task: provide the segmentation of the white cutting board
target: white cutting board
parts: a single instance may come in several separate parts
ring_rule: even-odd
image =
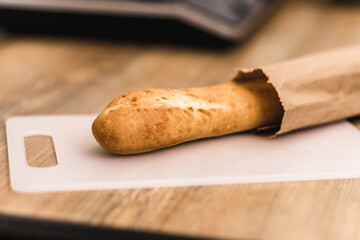
[[[91,115],[73,116],[38,116],[14,117],[7,120],[6,124],[11,186],[13,190],[21,192],[36,192],[133,188],[184,186],[284,181],[348,178],[360,177],[360,132],[354,126],[347,122],[340,122],[296,132],[270,140],[249,133],[235,134],[223,137],[195,141],[150,153],[130,156],[118,156],[110,154],[101,149],[93,137],[91,131],[91,124],[95,117]],[[24,143],[24,136],[32,135],[48,135],[53,137],[54,144],[58,162],[57,166],[45,168],[31,167],[27,165]]]

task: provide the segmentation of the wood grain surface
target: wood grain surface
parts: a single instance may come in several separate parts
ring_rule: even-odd
[[[49,167],[56,166],[58,163],[54,145],[53,138],[49,136],[39,135],[28,136],[24,137],[24,143],[26,155],[27,164],[32,167]]]
[[[227,81],[235,74],[234,67],[250,67],[273,63],[304,54],[351,44],[360,43],[360,7],[334,4],[327,1],[286,1],[276,14],[250,38],[241,44],[222,48],[205,48],[189,45],[178,45],[154,43],[146,44],[128,41],[77,39],[66,37],[24,36],[0,33],[0,213],[115,227],[210,237],[240,239],[311,239],[360,239],[360,179],[252,184],[193,187],[163,188],[109,191],[94,191],[36,194],[24,194],[13,192],[9,186],[8,160],[4,120],[10,116],[40,114],[80,114],[99,113],[114,97],[134,89],[152,87],[176,88],[209,85]],[[356,117],[353,121],[360,129],[360,121]],[[34,157],[38,150],[29,155]]]

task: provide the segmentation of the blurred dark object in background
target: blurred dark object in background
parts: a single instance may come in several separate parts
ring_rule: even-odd
[[[334,0],[335,3],[342,4],[360,4],[360,0]]]
[[[237,41],[248,37],[266,18],[277,6],[280,0],[151,0],[62,0],[0,0],[0,24],[4,26],[11,31],[30,33],[46,33],[56,34],[60,33],[81,34],[104,37],[113,37],[125,39],[141,38],[150,33],[153,40],[176,41],[201,41],[216,38],[218,42],[227,41]]]

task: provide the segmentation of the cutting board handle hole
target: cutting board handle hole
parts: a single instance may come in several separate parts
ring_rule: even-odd
[[[53,139],[51,136],[43,135],[33,135],[29,136],[24,136],[24,140],[26,155],[27,164],[31,167],[43,168],[52,167],[58,165],[57,157],[54,146]]]

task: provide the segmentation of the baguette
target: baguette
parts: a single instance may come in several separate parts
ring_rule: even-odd
[[[147,152],[189,141],[197,139],[218,136],[265,126],[279,125],[284,112],[275,89],[263,79],[240,82],[233,81],[213,86],[197,88],[175,89],[146,89],[133,91],[114,99],[96,119],[93,123],[92,128],[93,135],[102,148],[112,153],[119,154],[134,154]]]

